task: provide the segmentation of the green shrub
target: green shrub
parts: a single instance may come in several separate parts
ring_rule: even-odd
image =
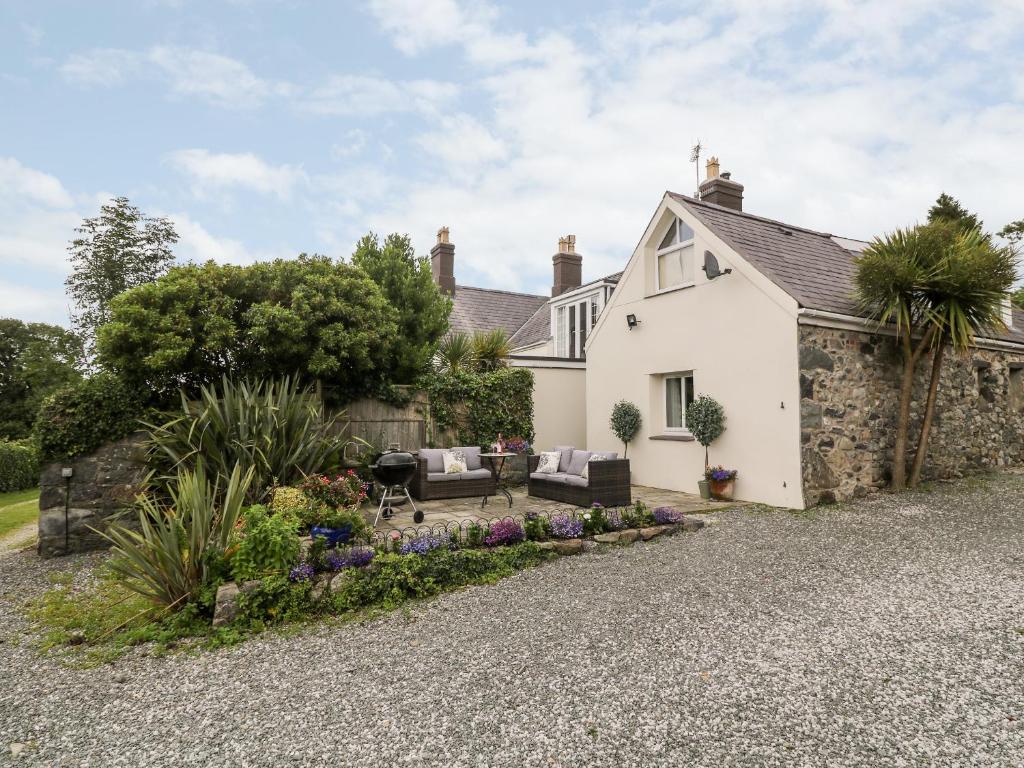
[[[222,490],[218,478],[210,482],[201,461],[195,471],[181,470],[176,481],[168,487],[171,502],[168,506],[153,496],[141,499],[138,517],[138,531],[119,525],[112,526],[101,535],[113,544],[111,570],[130,589],[144,596],[157,606],[183,608],[185,601],[196,598],[202,588],[222,577],[225,554],[233,538],[245,495],[254,475],[251,469],[243,475],[240,465],[234,467]]]
[[[508,367],[482,373],[476,373],[462,370],[451,373],[435,373],[427,375],[421,382],[421,386],[430,396],[431,417],[438,431],[455,430],[461,445],[485,445],[494,440],[498,433],[521,436],[531,443],[534,437],[533,416],[533,391],[534,381],[532,372],[524,368]]]
[[[634,404],[625,400],[621,400],[614,404],[610,420],[610,426],[613,432],[624,444],[624,459],[628,451],[628,444],[640,430],[642,418],[639,408]]]
[[[39,472],[39,456],[38,451],[33,444],[29,442],[0,440],[0,493],[25,489],[32,487],[37,483]]]
[[[708,446],[724,432],[725,417],[723,408],[716,400],[706,395],[700,395],[697,399],[690,403],[686,410],[686,424],[688,429],[694,437],[705,449],[705,466],[708,466]]]
[[[192,468],[202,459],[208,471],[226,477],[236,464],[253,472],[253,481],[248,491],[250,503],[264,501],[276,484],[291,485],[337,461],[343,441],[333,435],[336,418],[325,420],[321,402],[289,377],[280,380],[249,382],[224,379],[220,388],[202,387],[200,403],[192,403],[182,393],[181,414],[160,426],[150,425],[149,464],[157,473],[157,481],[172,482],[178,470]]]
[[[236,548],[232,560],[233,574],[236,581],[246,581],[270,574],[287,575],[289,569],[298,562],[300,551],[297,519],[287,514],[268,514],[268,510],[263,505],[252,505],[243,514],[243,535]]]
[[[140,419],[144,414],[143,398],[116,376],[108,373],[99,373],[89,378],[63,387],[44,401],[37,416],[34,430],[43,461],[51,461],[88,454],[106,443],[123,438],[140,427]]]

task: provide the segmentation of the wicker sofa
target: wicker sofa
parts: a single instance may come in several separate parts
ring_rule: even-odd
[[[589,507],[596,503],[606,506],[625,506],[631,504],[630,469],[629,459],[619,459],[614,452],[596,452],[578,451],[569,446],[556,446],[555,450],[562,454],[557,472],[549,474],[537,472],[540,455],[528,456],[528,492],[530,496],[565,502],[582,507]],[[588,478],[581,477],[582,466],[587,466]],[[591,455],[601,455],[601,460],[589,461]]]
[[[424,448],[416,452],[417,464],[416,472],[408,486],[413,497],[418,500],[445,499],[477,496],[482,497],[496,494],[496,481],[490,469],[482,464],[479,447],[456,447],[464,452],[467,459],[467,472],[445,474],[442,456],[446,448]]]

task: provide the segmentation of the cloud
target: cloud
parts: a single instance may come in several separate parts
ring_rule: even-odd
[[[442,0],[427,3],[375,0],[370,8],[399,52],[424,57],[436,46],[453,46],[466,62],[483,62],[478,40],[503,39],[518,55],[490,58],[461,89],[484,94],[486,101],[465,115],[450,115],[415,140],[442,163],[428,175],[392,185],[396,193],[370,220],[375,229],[411,231],[420,250],[427,250],[438,225],[449,224],[457,247],[456,277],[466,283],[541,291],[551,284],[550,257],[560,234],[576,233],[588,279],[621,269],[665,188],[692,195],[696,182],[688,151],[698,136],[746,188],[745,210],[840,234],[865,238],[919,220],[941,190],[954,194],[995,228],[1021,215],[1016,188],[1024,174],[1024,105],[1019,92],[1024,64],[1018,37],[992,34],[990,49],[965,49],[988,26],[1016,22],[1020,13],[1005,3],[982,4],[967,15],[952,2],[815,3],[810,0],[733,0],[676,10],[662,3],[590,17],[575,28],[535,29],[525,39],[490,7]]]
[[[70,207],[73,203],[71,196],[57,178],[49,174],[24,166],[14,158],[0,157],[0,195],[12,198],[25,198],[49,207],[60,208]]]
[[[179,261],[188,261],[203,263],[211,260],[218,263],[249,264],[259,260],[259,255],[249,250],[238,240],[213,235],[199,223],[186,214],[180,213],[163,214],[172,221],[179,238],[175,249],[175,253]]]
[[[454,84],[430,80],[396,81],[372,76],[354,75],[336,75],[329,78],[324,84],[313,89],[301,99],[300,106],[304,111],[321,115],[370,117],[386,113],[407,112],[411,111],[436,114],[444,110],[456,96],[458,91]]]
[[[43,322],[67,325],[68,321],[68,308],[66,300],[58,293],[40,290],[31,286],[4,281],[0,286],[0,306],[5,317],[15,317],[26,322]]]
[[[288,82],[258,77],[245,63],[220,54],[183,47],[156,46],[141,52],[122,49],[104,48],[71,55],[60,68],[61,75],[69,82],[84,87],[110,87],[122,84],[131,77],[156,76],[166,81],[172,95],[194,97],[216,106],[228,108],[250,108],[258,106],[275,97],[286,97],[294,91]]]
[[[295,186],[306,178],[305,173],[299,168],[288,165],[273,166],[251,153],[234,154],[226,153],[212,153],[204,149],[182,149],[169,154],[168,160],[175,169],[191,177],[194,191],[202,197],[211,189],[225,189],[234,188],[248,190],[263,194],[272,194],[281,199],[289,198]]]

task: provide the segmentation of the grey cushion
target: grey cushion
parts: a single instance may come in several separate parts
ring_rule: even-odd
[[[614,460],[618,458],[617,452],[603,451],[595,451],[591,454],[601,456],[607,460]]]
[[[462,450],[466,457],[467,470],[472,471],[481,469],[482,467],[480,456],[481,450],[479,446],[471,446],[467,447],[456,447],[452,450]]]
[[[578,487],[588,487],[588,480],[580,476],[570,474],[566,474],[564,477],[564,483]]]
[[[492,477],[490,470],[482,468],[475,470],[469,470],[465,472],[458,473],[428,472],[427,478],[428,482],[439,482],[463,480],[475,480],[488,479]]]
[[[561,453],[558,471],[563,473],[567,471],[571,460],[574,447],[572,446],[555,446],[553,450]]]
[[[591,455],[590,451],[574,450],[567,470],[565,474],[580,476]]]
[[[440,448],[423,448],[418,451],[419,457],[426,460],[428,473],[443,473],[444,469],[442,455],[446,449]]]
[[[534,472],[530,475],[531,479],[548,482],[552,482],[565,483],[567,475],[563,473],[544,473]]]

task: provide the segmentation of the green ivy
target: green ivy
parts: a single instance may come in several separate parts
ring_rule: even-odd
[[[139,393],[126,385],[121,379],[110,373],[101,373],[60,389],[44,401],[37,416],[34,431],[39,443],[42,461],[51,461],[87,454],[104,444],[124,437],[140,427],[139,421],[144,414],[143,399]]]
[[[430,374],[422,380],[421,386],[429,395],[432,420],[439,431],[455,430],[460,445],[485,445],[493,441],[499,432],[508,437],[518,436],[532,442],[534,437],[533,416],[533,393],[534,381],[532,372],[524,368],[508,367],[482,373],[463,371]]]
[[[0,440],[0,493],[25,489],[33,486],[38,482],[39,466],[39,456],[38,451],[32,443],[27,441],[6,441]]]

